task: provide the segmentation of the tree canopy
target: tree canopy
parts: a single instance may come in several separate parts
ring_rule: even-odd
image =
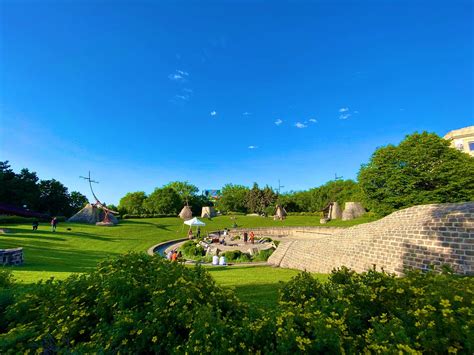
[[[464,153],[450,147],[450,143],[435,134],[424,132],[409,135],[397,146],[390,145],[377,149],[372,156],[368,164],[362,166],[358,175],[359,183],[363,193],[365,205],[372,210],[381,215],[385,215],[399,209],[419,204],[457,202],[474,200],[474,158]]]

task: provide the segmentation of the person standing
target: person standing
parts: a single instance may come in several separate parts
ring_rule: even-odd
[[[189,240],[193,239],[193,233],[191,227],[188,232],[188,238]]]
[[[252,230],[250,233],[250,240],[252,244],[254,244],[255,236]]]
[[[246,245],[248,240],[248,236],[247,232],[244,232],[243,235],[244,242]]]
[[[55,232],[57,227],[57,218],[55,217],[53,217],[51,221],[52,232]]]
[[[201,235],[201,231],[199,226],[197,229],[197,238],[199,239]]]

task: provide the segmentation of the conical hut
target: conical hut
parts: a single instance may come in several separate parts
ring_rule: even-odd
[[[278,204],[276,208],[275,219],[282,220],[286,218],[287,214],[286,210],[283,207],[279,205]]]
[[[191,209],[188,205],[184,206],[178,216],[182,219],[184,220],[188,220],[192,218],[192,213]]]

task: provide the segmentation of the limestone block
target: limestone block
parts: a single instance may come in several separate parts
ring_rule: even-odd
[[[330,216],[329,216],[331,220],[336,219],[341,219],[342,217],[342,210],[338,202],[333,202],[333,204],[331,210]]]
[[[342,220],[351,220],[357,218],[361,216],[365,213],[365,210],[360,202],[346,202],[344,212],[343,210],[342,216]]]

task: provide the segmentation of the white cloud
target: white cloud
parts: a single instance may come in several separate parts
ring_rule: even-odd
[[[169,74],[168,77],[170,80],[179,81],[184,81],[189,75],[189,73],[181,70],[176,70],[176,72],[172,74]]]
[[[316,119],[312,118],[308,120],[310,121],[309,122],[313,123],[317,123],[318,121]]]
[[[252,114],[252,113],[245,111],[247,112],[243,112],[242,115],[247,116]]]
[[[303,123],[299,122],[298,121],[295,125],[295,127],[299,128],[300,129],[305,128],[308,126]]]
[[[279,126],[280,125],[284,122],[282,121],[284,120],[278,119],[274,122],[275,124],[275,125]]]
[[[178,99],[186,101],[188,101],[190,97],[189,95],[175,95],[175,98]]]
[[[344,113],[346,114],[341,114],[339,117],[339,119],[344,120],[349,119],[347,118],[351,117],[351,114],[349,113]]]
[[[341,113],[348,112],[349,110],[349,108],[347,107],[342,107],[344,108],[340,108],[339,111]]]
[[[212,116],[216,116],[217,114],[218,113],[214,110],[210,112],[211,117]]]
[[[248,149],[256,149],[259,147],[257,146],[252,145],[248,146]]]

